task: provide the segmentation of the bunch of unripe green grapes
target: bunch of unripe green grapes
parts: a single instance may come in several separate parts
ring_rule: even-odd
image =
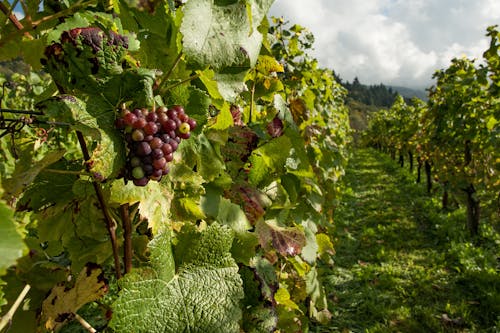
[[[173,154],[177,149],[181,139],[188,139],[190,136],[190,132],[196,128],[196,121],[188,116],[185,112],[182,106],[177,105],[170,108],[161,106],[154,110],[149,110],[146,108],[138,108],[131,110],[124,108],[121,115],[116,121],[115,126],[124,132],[126,141],[128,146],[128,153],[126,165],[127,169],[125,177],[130,180],[137,186],[144,186],[151,180],[159,181],[165,175],[169,173],[168,163],[173,160]]]

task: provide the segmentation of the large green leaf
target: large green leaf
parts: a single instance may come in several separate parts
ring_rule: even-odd
[[[292,148],[292,143],[289,137],[285,136],[281,136],[270,141],[253,151],[250,157],[251,167],[249,174],[249,179],[252,184],[257,185],[264,181],[265,179],[273,176],[275,172],[281,171],[284,165],[286,165],[288,157]]]
[[[0,239],[0,276],[4,275],[7,268],[15,264],[17,259],[22,256],[25,249],[25,246],[21,236],[17,231],[13,218],[13,212],[5,203],[0,201],[0,233],[2,236]],[[0,307],[7,302],[3,298],[2,286],[4,283],[0,278]]]
[[[156,233],[163,228],[163,224],[167,221],[168,214],[171,204],[173,193],[165,186],[157,182],[150,182],[146,187],[140,187],[136,186],[131,182],[124,183],[123,179],[117,179],[111,183],[109,194],[109,199],[111,204],[121,205],[124,204],[133,204],[139,202],[139,211],[140,215],[148,220],[148,224],[152,229],[154,233]]]
[[[183,39],[184,51],[189,61],[203,68],[207,66],[212,66],[218,70],[229,67],[238,67],[242,70],[255,66],[262,42],[262,35],[256,29],[272,4],[273,0],[229,1],[200,0],[198,1],[188,1],[184,8],[184,16],[181,28]]]
[[[113,305],[114,311],[110,326],[118,332],[145,332],[149,333],[180,332],[240,332],[238,323],[242,315],[239,302],[243,297],[243,289],[237,266],[231,257],[230,250],[233,236],[230,229],[214,224],[201,233],[189,228],[181,233],[176,250],[177,265],[175,274],[169,237],[169,233],[162,233],[151,242],[151,270],[144,269],[128,275],[125,279],[118,299]]]
[[[2,236],[0,239],[0,275],[5,274],[5,269],[14,264],[18,258],[22,256],[25,246],[22,240],[22,236],[17,232],[15,223],[13,219],[13,212],[4,202],[0,202],[0,233]]]
[[[16,196],[21,194],[27,186],[31,184],[43,169],[59,160],[64,155],[65,151],[64,149],[57,149],[46,154],[39,161],[31,161],[32,156],[28,153],[23,155],[19,162],[16,165],[15,170],[11,178],[6,179],[3,181],[3,185],[6,190],[5,197]]]

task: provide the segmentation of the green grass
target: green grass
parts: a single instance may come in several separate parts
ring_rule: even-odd
[[[334,235],[336,251],[334,269],[326,271],[324,283],[329,296],[329,306],[333,316],[332,320],[327,326],[313,327],[313,332],[500,332],[500,238],[489,221],[483,221],[480,247],[472,244],[465,229],[465,215],[463,209],[450,212],[442,212],[436,199],[430,198],[425,192],[425,184],[415,184],[415,176],[399,168],[396,162],[372,150],[356,150],[350,163],[345,179],[346,190],[336,214]]]

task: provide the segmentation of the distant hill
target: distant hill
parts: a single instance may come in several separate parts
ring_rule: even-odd
[[[406,99],[410,99],[414,97],[416,97],[424,101],[427,101],[428,99],[427,91],[423,89],[414,89],[405,87],[397,86],[389,86],[392,90],[397,92]]]

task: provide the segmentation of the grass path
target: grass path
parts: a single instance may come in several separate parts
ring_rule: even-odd
[[[333,317],[327,328],[317,328],[317,332],[496,332],[495,328],[488,330],[479,329],[484,321],[497,321],[495,313],[480,314],[485,311],[495,311],[481,300],[476,299],[478,289],[491,277],[494,281],[494,288],[480,293],[496,293],[499,284],[494,275],[482,274],[479,287],[471,279],[477,280],[477,276],[459,274],[453,268],[453,259],[450,255],[449,241],[436,234],[436,228],[426,206],[429,201],[424,192],[424,185],[416,185],[407,172],[403,172],[395,162],[370,150],[357,150],[350,163],[345,179],[348,188],[336,215],[335,226],[336,246],[335,264],[333,270],[326,274],[325,287],[331,300],[330,307]],[[500,301],[500,297],[493,295],[491,302]]]

